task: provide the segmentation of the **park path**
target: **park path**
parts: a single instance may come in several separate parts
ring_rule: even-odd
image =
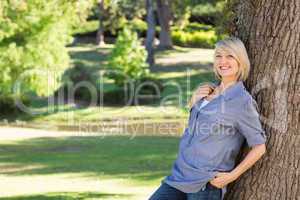
[[[1,141],[14,140],[21,140],[34,138],[47,137],[58,137],[77,136],[87,136],[92,135],[92,133],[86,133],[83,135],[82,133],[73,131],[65,131],[47,130],[28,128],[11,127],[7,126],[0,126],[0,143]],[[93,133],[94,136],[96,134],[94,133]]]
[[[214,50],[213,49],[209,49],[189,48],[189,50],[187,51],[182,51],[174,52],[170,54],[159,56],[156,60],[157,65],[154,71],[161,72],[172,72],[185,71],[188,69],[198,69],[196,70],[202,69],[211,71],[212,69]]]

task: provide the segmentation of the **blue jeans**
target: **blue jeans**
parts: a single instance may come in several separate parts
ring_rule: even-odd
[[[195,193],[185,193],[177,189],[172,187],[165,183],[162,183],[162,184],[154,193],[149,199],[150,200],[221,200],[222,193],[221,189],[215,187],[208,183],[206,186]]]

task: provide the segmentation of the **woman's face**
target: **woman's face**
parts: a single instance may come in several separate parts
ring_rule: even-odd
[[[217,71],[222,78],[237,78],[237,73],[239,69],[239,64],[237,60],[235,59],[233,55],[228,52],[224,51],[216,51],[214,63],[214,65]]]

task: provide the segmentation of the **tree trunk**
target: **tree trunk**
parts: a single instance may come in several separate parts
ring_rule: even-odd
[[[246,44],[252,66],[250,76],[246,83],[246,86],[255,98],[260,108],[261,119],[268,138],[267,145],[267,152],[260,161],[244,174],[235,182],[229,185],[229,190],[226,196],[226,200],[300,200],[300,194],[300,125],[299,121],[300,117],[300,109],[299,109],[300,97],[300,0],[294,0],[287,1],[281,0],[258,0],[254,1],[244,0],[239,0],[235,8],[236,18],[234,35],[242,39]],[[243,148],[243,158],[246,152]],[[237,161],[240,162],[241,158]]]
[[[173,45],[172,42],[170,29],[171,13],[170,8],[169,1],[165,0],[157,0],[157,9],[158,19],[160,26],[161,29],[159,37],[159,41],[160,41],[159,45],[159,49],[171,49]]]
[[[154,54],[154,49],[153,44],[155,37],[155,19],[153,9],[153,0],[146,0],[147,21],[147,35],[145,43],[146,49],[148,54],[147,57],[147,62],[149,65],[151,71],[153,68],[155,63]]]
[[[96,45],[101,46],[103,46],[105,44],[104,39],[104,24],[103,26],[104,14],[105,10],[104,9],[104,0],[98,0],[99,17],[99,27],[97,31],[96,40]]]

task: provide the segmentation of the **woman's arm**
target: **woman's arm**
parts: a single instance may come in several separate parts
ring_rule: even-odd
[[[241,163],[240,163],[230,172],[220,172],[215,176],[217,177],[213,179],[209,182],[213,185],[219,188],[222,188],[231,182],[235,180],[241,175],[255,164],[262,156],[266,151],[266,147],[265,144],[260,144],[252,147],[252,148],[246,156]]]

